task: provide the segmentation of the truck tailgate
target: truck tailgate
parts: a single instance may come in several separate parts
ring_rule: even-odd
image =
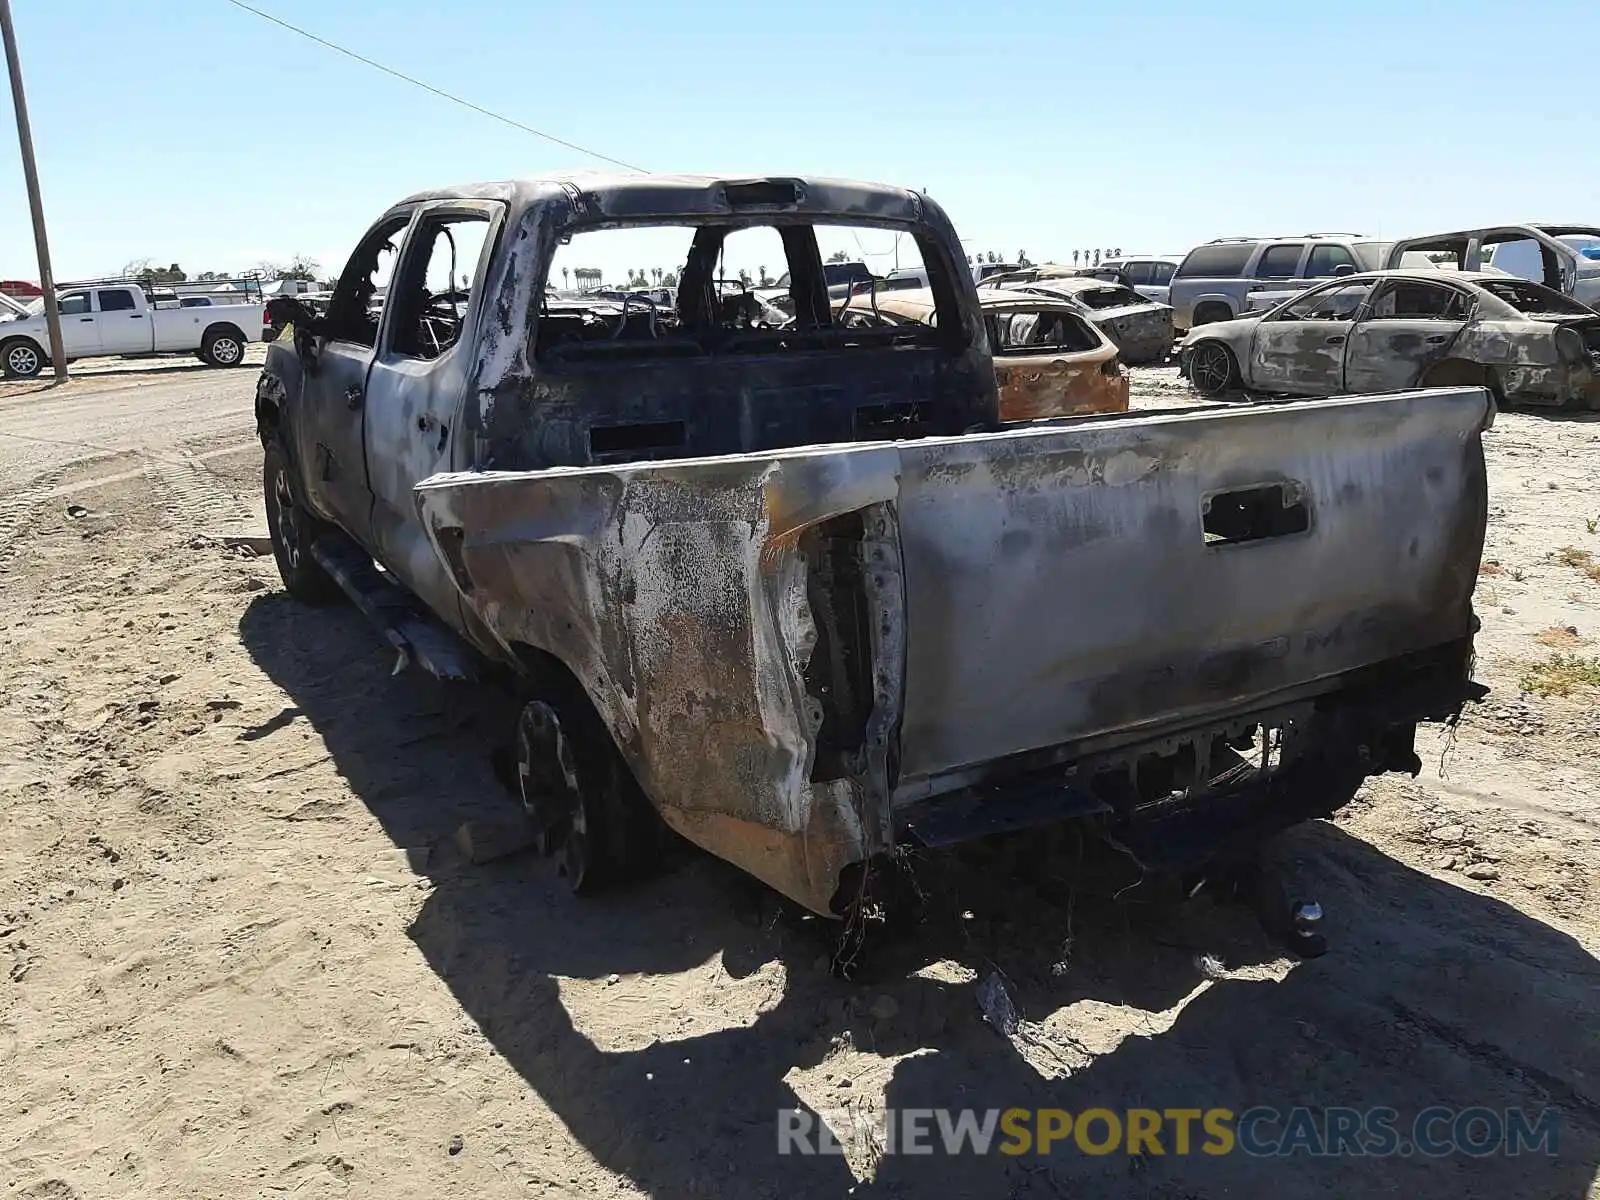
[[[482,633],[553,654],[585,688],[650,798],[679,831],[821,912],[842,866],[888,844],[893,804],[963,786],[984,763],[1162,726],[1317,687],[1342,673],[1468,637],[1487,510],[1481,435],[1495,411],[1486,390],[1468,388],[1234,408],[1065,420],[989,434],[531,472],[439,475],[417,486],[419,513]]]
[[[967,764],[1227,707],[1471,634],[1471,605],[1486,522],[1486,486],[1480,434],[1494,413],[1487,392],[1468,389],[1106,420],[1031,439],[949,441],[903,448],[899,511],[906,580],[908,631],[901,765],[903,788]]]

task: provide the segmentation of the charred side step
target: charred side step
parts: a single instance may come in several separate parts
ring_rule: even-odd
[[[472,681],[480,675],[472,651],[455,633],[425,612],[410,593],[381,571],[367,553],[342,533],[320,536],[311,548],[312,555],[401,656],[395,671],[412,662],[441,680]]]

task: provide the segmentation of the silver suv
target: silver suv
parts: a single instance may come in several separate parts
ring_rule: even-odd
[[[1147,300],[1164,304],[1169,303],[1168,290],[1173,276],[1181,260],[1181,256],[1131,256],[1104,260],[1101,265],[1120,270],[1127,281],[1127,285]]]
[[[1189,251],[1171,279],[1168,302],[1174,309],[1174,323],[1180,333],[1200,324],[1234,319],[1251,307],[1247,299],[1253,292],[1295,290],[1342,275],[1379,269],[1388,244],[1355,234],[1310,234],[1299,237],[1216,239]]]

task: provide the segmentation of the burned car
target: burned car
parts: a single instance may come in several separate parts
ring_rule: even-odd
[[[1123,360],[1134,365],[1166,361],[1172,354],[1175,338],[1172,307],[1146,299],[1124,285],[1106,282],[1096,277],[1076,276],[1007,283],[1006,288],[1073,301],[1084,309],[1092,322],[1115,343]]]
[[[1001,420],[1009,422],[1083,414],[1128,411],[1130,386],[1113,343],[1076,305],[1062,299],[982,289],[978,297],[994,360]],[[896,291],[883,295],[857,295],[835,306],[836,320],[860,325],[917,323],[927,325],[937,322],[937,307],[931,291]]]
[[[854,913],[878,867],[911,841],[936,847],[1005,829],[1082,821],[1152,869],[1179,870],[1251,856],[1262,837],[1345,804],[1368,774],[1420,768],[1412,743],[1418,721],[1454,718],[1471,692],[1472,594],[1485,531],[1484,430],[1494,410],[1482,388],[1002,425],[988,323],[955,232],[938,204],[908,188],[809,178],[730,179],[634,174],[560,177],[432,190],[395,203],[357,244],[324,316],[295,315],[295,336],[270,346],[255,396],[267,514],[278,568],[289,594],[311,604],[351,596],[406,661],[450,679],[504,674],[522,693],[505,722],[527,821],[579,892],[647,871],[659,860],[661,823],[821,915]],[[817,235],[834,227],[896,234],[922,254],[936,320],[861,325],[831,306]],[[674,307],[565,308],[545,292],[558,252],[588,257],[585,240],[641,230],[684,248]],[[775,323],[716,289],[725,244],[754,233],[783,246],[793,315]],[[394,272],[380,313],[368,303],[392,260]],[[990,306],[1031,302],[1004,292]]]
[[[1181,346],[1181,368],[1201,394],[1216,395],[1239,389],[1312,396],[1469,384],[1487,387],[1503,402],[1583,408],[1600,407],[1600,314],[1542,285],[1508,276],[1442,272],[1425,269],[1351,275],[1296,295],[1259,314],[1193,329]]]

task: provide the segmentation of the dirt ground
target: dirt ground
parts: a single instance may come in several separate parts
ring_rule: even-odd
[[[271,562],[226,550],[198,535],[263,527],[250,407],[255,371],[165,370],[0,389],[0,1180],[8,1197],[479,1196],[1409,1197],[1600,1197],[1600,699],[1581,679],[1568,696],[1521,693],[1555,653],[1559,678],[1600,647],[1600,589],[1582,552],[1600,556],[1600,421],[1505,413],[1488,436],[1492,493],[1478,673],[1493,691],[1455,730],[1422,732],[1423,776],[1374,782],[1339,818],[1285,836],[1275,854],[1324,909],[1330,953],[1304,963],[1284,956],[1242,907],[1137,888],[1119,860],[1066,838],[986,844],[919,864],[927,904],[852,984],[826,973],[830,933],[727,867],[682,848],[660,879],[596,901],[570,898],[550,864],[524,856],[472,867],[451,849],[460,823],[514,811],[491,766],[506,701],[391,672],[392,656],[350,607],[309,610],[284,596]],[[1430,1105],[1558,1112],[1557,1155],[1423,1158],[1189,1156],[883,1157],[868,1138],[839,1156],[778,1157],[777,1112],[799,1106],[847,1123],[891,1107],[1394,1107],[1406,1119]],[[997,969],[1010,979],[1024,1022],[1009,1039],[981,1019],[977,985]],[[1141,404],[1188,399],[1170,372],[1139,373]]]

